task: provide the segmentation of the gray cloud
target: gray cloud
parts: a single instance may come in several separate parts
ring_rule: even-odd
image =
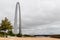
[[[32,5],[30,5],[31,7],[30,8],[32,9],[25,10],[27,11],[26,14],[23,14],[24,18],[23,16],[23,24],[25,24],[21,26],[23,26],[23,32],[24,34],[24,29],[26,29],[27,33],[30,34],[35,34],[33,33],[38,34],[50,34],[59,33],[60,24],[59,26],[60,22],[59,24],[60,18],[59,20],[60,16],[59,17],[60,13],[58,8],[60,8],[60,7],[57,7],[60,6],[58,3],[59,0],[40,0],[39,4],[38,2],[39,6],[37,7],[38,6],[33,6],[32,8]],[[32,33],[28,33],[28,30],[32,31],[30,32]],[[35,8],[33,9],[32,10],[33,7]],[[43,29],[38,29],[41,28]],[[29,5],[27,6],[29,7]],[[58,26],[57,24],[58,22]],[[36,4],[37,4],[37,3],[36,2]],[[59,5],[57,5],[57,4],[58,4]],[[53,26],[54,25],[56,26]],[[56,27],[56,28],[55,29],[55,27]],[[49,30],[49,28],[50,28],[50,29]],[[31,30],[32,29],[34,30]],[[51,31],[51,29],[52,29],[52,30]],[[56,30],[57,29],[59,30]],[[36,32],[35,33],[35,31],[36,31]]]

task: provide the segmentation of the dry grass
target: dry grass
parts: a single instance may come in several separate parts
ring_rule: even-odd
[[[18,37],[20,38],[16,37],[15,37],[3,38],[0,37],[0,40],[60,40],[60,39],[53,38],[45,37]]]

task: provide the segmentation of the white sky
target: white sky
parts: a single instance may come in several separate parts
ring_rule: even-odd
[[[20,2],[21,6],[21,10],[22,20],[22,33],[25,34],[60,34],[60,0],[0,0],[0,19],[1,21],[4,17],[8,17],[9,19],[12,23],[13,25],[14,19],[15,10],[16,2]]]

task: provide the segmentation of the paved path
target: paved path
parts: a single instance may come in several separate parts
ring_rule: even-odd
[[[55,38],[43,37],[25,37],[19,38],[15,37],[12,37],[8,38],[0,38],[0,40],[60,40],[60,39]]]

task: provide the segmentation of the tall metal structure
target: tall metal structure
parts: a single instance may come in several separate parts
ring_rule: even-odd
[[[17,22],[18,24],[17,16],[18,18],[17,14],[19,14],[19,34],[21,34],[21,15],[20,8],[20,4],[21,3],[17,2],[15,12],[15,17],[14,22],[14,26],[15,28],[16,26],[15,31],[18,25]]]

